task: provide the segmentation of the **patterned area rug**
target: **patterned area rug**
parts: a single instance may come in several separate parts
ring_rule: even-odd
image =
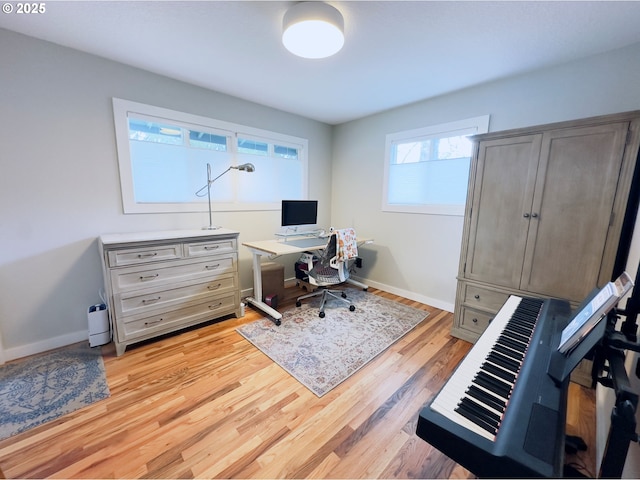
[[[270,320],[265,318],[238,328],[238,332],[319,397],[324,395],[357,371],[411,330],[428,316],[428,312],[411,307],[359,290],[347,289],[346,293],[357,309],[351,313],[344,305],[334,300],[327,301],[325,318],[318,318],[319,297],[305,301],[301,307],[294,307],[284,312],[281,325],[277,326]]]
[[[81,408],[99,400],[109,397],[110,393],[107,385],[104,366],[100,348],[91,348],[84,342],[6,364],[0,367],[0,440],[12,436]]]

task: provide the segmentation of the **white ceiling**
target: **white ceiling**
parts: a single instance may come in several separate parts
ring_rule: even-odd
[[[0,27],[56,43],[190,83],[331,124],[337,124],[391,108],[436,96],[485,82],[573,60],[640,42],[640,1],[492,1],[330,1],[344,15],[346,44],[336,56],[320,60],[308,60],[295,57],[283,48],[280,38],[282,19],[287,7],[297,2],[270,1],[46,1],[44,14],[0,14]]]

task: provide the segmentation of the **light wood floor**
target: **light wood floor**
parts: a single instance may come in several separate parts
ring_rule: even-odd
[[[320,478],[472,478],[471,474],[414,435],[419,411],[439,389],[472,345],[449,336],[452,314],[370,288],[371,292],[424,310],[430,314],[426,320],[356,374],[320,399],[316,397],[237,333],[235,328],[262,316],[248,307],[244,318],[225,320],[129,349],[122,357],[116,357],[112,346],[102,347],[111,397],[45,425],[0,442],[0,469],[7,478]],[[581,434],[591,446],[595,421],[592,391],[575,385],[571,386],[567,433]],[[579,460],[593,471],[592,451],[587,451]]]

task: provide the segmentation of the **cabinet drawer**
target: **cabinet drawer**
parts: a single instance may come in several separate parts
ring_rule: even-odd
[[[144,294],[140,294],[137,290],[121,293],[114,295],[115,307],[119,315],[128,316],[146,312],[150,313],[183,304],[200,302],[219,294],[234,291],[238,288],[236,274],[227,274],[205,283],[192,284],[159,291],[148,291]]]
[[[489,324],[495,315],[496,314],[486,313],[471,309],[463,308],[459,328],[465,329],[478,335],[482,334]]]
[[[226,240],[222,240],[203,242],[193,242],[185,244],[185,256],[190,257],[206,256],[225,253],[234,252],[237,250],[236,241],[235,239],[228,239]]]
[[[151,337],[160,334],[164,331],[172,331],[178,329],[182,325],[186,326],[191,325],[197,320],[207,321],[228,313],[233,313],[236,307],[236,292],[217,297],[209,302],[196,305],[176,310],[165,312],[159,314],[128,322],[125,320],[121,325],[123,329],[117,332],[123,336],[119,341],[124,341],[142,337]]]
[[[118,293],[124,291],[170,284],[177,282],[194,281],[201,279],[212,278],[237,271],[237,256],[234,254],[214,257],[205,261],[172,263],[161,265],[157,265],[153,268],[130,268],[113,271],[111,279],[113,292]]]
[[[509,297],[509,294],[495,291],[469,284],[466,284],[464,294],[464,304],[476,308],[497,312],[502,307]]]
[[[171,245],[164,245],[153,247],[146,247],[118,250],[112,250],[108,252],[109,266],[112,267],[126,266],[140,264],[145,264],[167,260],[177,259],[182,257],[182,244],[173,244]]]

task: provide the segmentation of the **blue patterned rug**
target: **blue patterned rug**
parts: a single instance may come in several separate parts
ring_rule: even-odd
[[[249,341],[319,397],[325,394],[348,378],[424,320],[429,313],[361,290],[347,289],[346,293],[357,309],[352,312],[342,304],[330,299],[326,305],[326,318],[318,317],[319,298],[305,300],[301,306],[284,311],[280,326],[265,318],[240,327],[236,330]]]
[[[110,393],[106,380],[104,365],[100,348],[90,348],[88,343],[83,342],[49,352],[25,358],[0,366],[0,440],[12,436],[76,410],[102,399],[109,397]]]

